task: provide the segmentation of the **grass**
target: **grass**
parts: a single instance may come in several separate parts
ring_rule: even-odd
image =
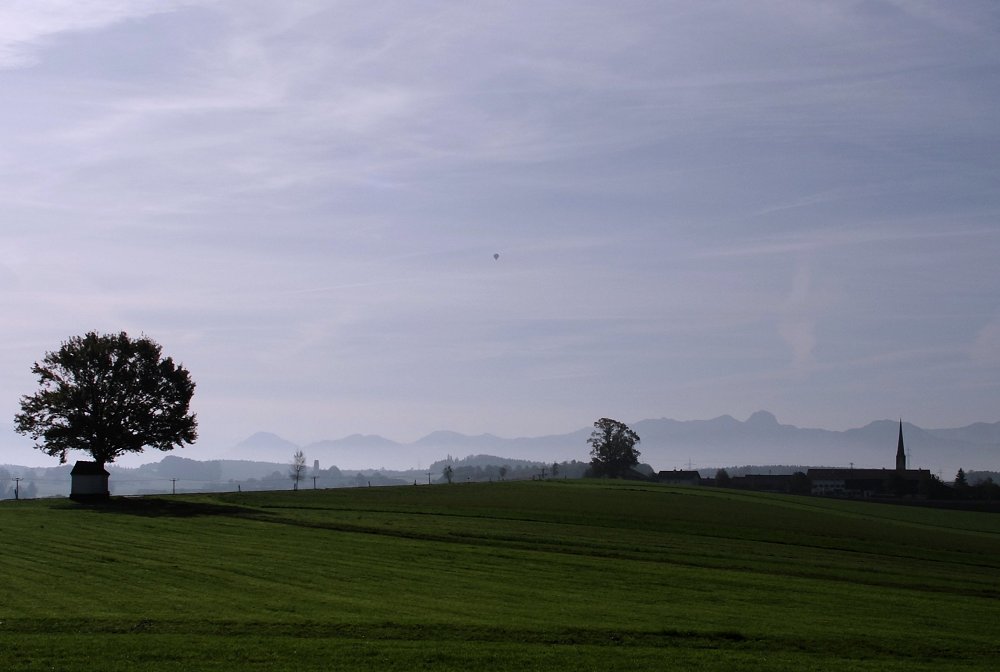
[[[7,670],[160,670],[497,669],[606,670],[667,669],[722,670],[992,670],[1000,645],[1000,516],[754,493],[595,481],[556,481],[115,499],[105,506],[81,506],[61,499],[1,503],[0,514],[0,668]]]

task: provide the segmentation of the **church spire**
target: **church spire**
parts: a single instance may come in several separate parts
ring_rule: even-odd
[[[897,452],[896,455],[896,471],[901,472],[906,470],[906,459],[903,439],[902,426],[902,422],[900,418]]]

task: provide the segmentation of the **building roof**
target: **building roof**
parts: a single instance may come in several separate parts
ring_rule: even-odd
[[[846,468],[809,468],[806,475],[811,479],[829,479],[840,480],[863,479],[882,479],[887,478],[894,472],[884,469],[864,469],[860,468],[856,469]]]
[[[764,483],[768,482],[779,483],[783,483],[792,479],[795,474],[744,474],[746,475],[732,477],[732,480],[742,479],[745,482],[759,482]]]
[[[109,476],[110,474],[101,464],[91,461],[77,461],[74,466],[71,472],[71,475],[98,475]]]
[[[700,479],[700,473],[695,470],[675,470],[677,469],[669,471],[659,471],[657,474],[657,478],[662,479],[672,479],[685,480]]]
[[[810,468],[806,475],[812,480],[863,480],[886,479],[901,476],[907,479],[917,479],[929,477],[929,471],[925,469],[909,469],[899,472],[888,469],[874,469],[826,468]]]

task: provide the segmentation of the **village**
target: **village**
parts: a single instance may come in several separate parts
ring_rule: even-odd
[[[812,467],[790,473],[754,473],[751,466],[741,475],[730,475],[726,469],[717,470],[714,477],[703,477],[699,470],[681,470],[659,471],[654,479],[663,484],[687,486],[709,486],[767,492],[873,500],[918,502],[962,500],[984,500],[988,502],[1000,502],[1000,486],[989,476],[970,484],[963,469],[959,469],[954,482],[950,486],[926,469],[908,469],[902,424],[900,420],[894,467],[889,468],[819,467]]]

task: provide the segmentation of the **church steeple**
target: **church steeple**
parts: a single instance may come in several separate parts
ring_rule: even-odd
[[[896,471],[901,472],[906,470],[906,459],[903,439],[902,426],[902,422],[900,418],[897,452],[896,455]]]

